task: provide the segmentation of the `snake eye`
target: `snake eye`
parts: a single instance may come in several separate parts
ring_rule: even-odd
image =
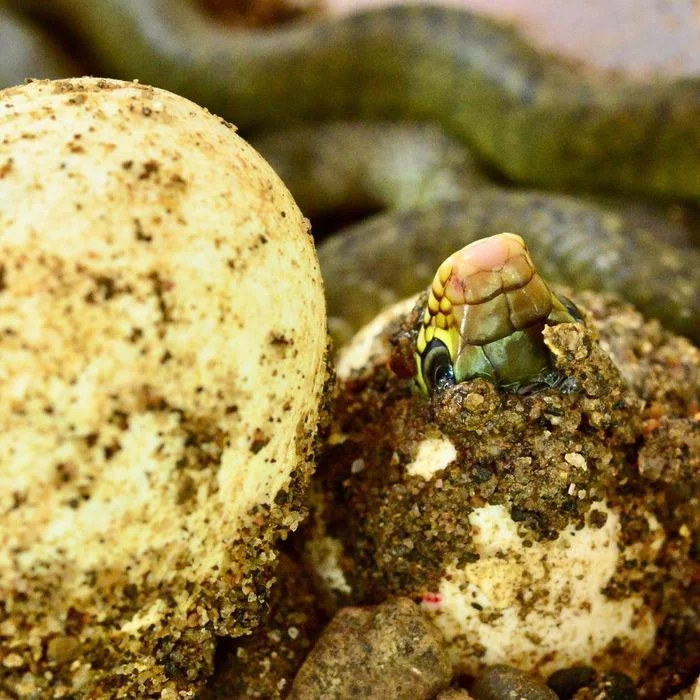
[[[568,312],[576,321],[581,322],[583,321],[583,315],[579,308],[568,297],[558,294],[557,296],[562,303],[565,307]]]
[[[444,343],[437,339],[433,339],[427,345],[422,356],[422,373],[427,389],[431,395],[437,391],[441,391],[455,384],[454,372],[451,358],[448,349]]]

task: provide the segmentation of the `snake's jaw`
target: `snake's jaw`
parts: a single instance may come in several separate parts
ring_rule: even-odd
[[[542,337],[544,325],[581,321],[581,317],[574,305],[553,293],[536,270],[524,240],[516,234],[502,233],[473,243],[451,255],[440,265],[431,285],[425,310],[420,323],[416,345],[417,384],[424,393],[431,394],[445,386],[444,376],[448,373],[453,384],[477,377],[484,377],[506,388],[518,388],[524,385],[547,383],[543,378],[551,369],[551,357]],[[446,357],[451,363],[449,370],[443,366]],[[437,356],[441,364],[435,365],[435,352],[443,353]],[[439,387],[435,382],[437,377],[441,377]]]

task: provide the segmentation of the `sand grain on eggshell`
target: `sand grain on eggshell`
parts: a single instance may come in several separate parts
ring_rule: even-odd
[[[169,697],[198,689],[212,669],[215,635],[240,635],[254,627],[265,605],[276,557],[275,544],[301,520],[325,371],[325,309],[318,265],[307,223],[275,173],[225,122],[181,97],[139,84],[89,79],[35,83],[0,92],[0,454],[0,660],[3,691],[19,695]]]

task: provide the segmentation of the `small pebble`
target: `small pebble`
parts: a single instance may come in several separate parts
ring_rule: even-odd
[[[479,394],[475,393],[469,393],[466,397],[465,404],[468,409],[473,411],[478,409],[483,404],[485,400],[483,396]]]
[[[415,603],[405,598],[399,598],[379,605],[365,608],[345,608],[340,610],[328,625],[304,662],[292,685],[289,700],[345,700],[349,698],[362,698],[366,700],[431,700],[451,681],[452,667],[441,635]]]
[[[547,681],[548,686],[554,691],[560,700],[569,700],[574,697],[577,691],[582,688],[591,686],[595,680],[596,676],[596,671],[592,667],[586,666],[576,666],[556,671],[550,676]]]
[[[475,700],[558,700],[556,693],[544,683],[522,671],[506,665],[497,665],[491,667],[479,676],[472,689],[471,694]]]

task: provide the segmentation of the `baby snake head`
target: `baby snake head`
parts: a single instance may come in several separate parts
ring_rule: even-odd
[[[551,357],[542,335],[545,325],[581,322],[582,316],[573,303],[553,293],[536,270],[524,240],[513,233],[502,233],[472,243],[448,257],[440,266],[433,280],[425,310],[421,319],[416,346],[417,381],[423,392],[431,395],[455,384],[477,377],[484,377],[509,390],[551,385],[559,379],[552,368]]]

